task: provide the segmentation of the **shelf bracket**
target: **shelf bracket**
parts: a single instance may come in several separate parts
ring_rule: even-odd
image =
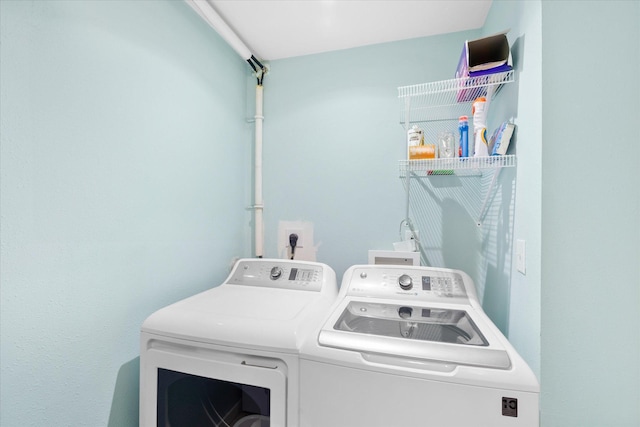
[[[489,187],[486,192],[483,204],[480,211],[476,224],[479,227],[481,227],[487,213],[489,204],[489,200],[492,196],[494,187],[495,187],[497,180],[502,168],[498,168],[494,170],[492,179]]]
[[[414,237],[415,242],[421,257],[425,265],[429,266],[429,262],[428,260],[421,241],[417,238],[417,234],[414,226],[410,218],[410,185],[412,178],[419,178],[419,175],[412,171],[407,171],[405,176],[406,184],[406,197],[405,218],[403,222],[405,223],[411,232]]]

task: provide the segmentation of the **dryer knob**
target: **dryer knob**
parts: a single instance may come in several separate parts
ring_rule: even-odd
[[[281,268],[276,266],[277,267],[273,267],[270,272],[270,279],[272,280],[276,280],[281,277],[283,272]]]
[[[412,289],[413,285],[412,280],[410,276],[406,274],[402,274],[398,279],[398,283],[400,287],[404,290],[408,290]]]

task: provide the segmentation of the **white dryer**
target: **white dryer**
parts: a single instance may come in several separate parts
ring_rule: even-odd
[[[307,341],[303,346],[300,358],[300,424],[305,427],[392,427],[409,426],[462,427],[539,426],[539,384],[533,372],[483,311],[477,297],[472,280],[462,271],[438,268],[402,266],[362,265],[349,268],[343,278],[338,297],[328,316],[315,333],[316,339]]]
[[[140,427],[173,426],[245,426],[298,427],[299,351],[304,341],[326,315],[338,292],[334,270],[324,264],[299,261],[260,259],[243,259],[238,261],[223,284],[159,310],[146,319],[141,330],[140,383]]]

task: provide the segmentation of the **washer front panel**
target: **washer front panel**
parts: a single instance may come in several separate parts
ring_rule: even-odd
[[[463,278],[459,273],[452,271],[434,271],[422,269],[395,267],[379,267],[373,268],[362,267],[355,269],[348,285],[349,289],[347,294],[354,296],[365,296],[387,298],[417,299],[423,301],[443,301],[452,302],[457,299],[462,299],[466,301],[468,297]]]
[[[366,354],[374,354],[500,369],[510,369],[511,363],[508,353],[498,338],[478,303],[471,279],[462,271],[440,268],[407,266],[361,265],[351,267],[344,275],[337,304],[319,332],[318,341],[319,346],[339,349]]]

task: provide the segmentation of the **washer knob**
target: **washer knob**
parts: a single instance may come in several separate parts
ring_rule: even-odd
[[[277,267],[273,267],[270,272],[270,279],[272,280],[276,280],[281,277],[283,272],[281,268],[276,266]]]
[[[413,285],[412,280],[410,276],[406,274],[402,274],[398,279],[398,283],[400,287],[404,290],[408,290],[412,289]]]

